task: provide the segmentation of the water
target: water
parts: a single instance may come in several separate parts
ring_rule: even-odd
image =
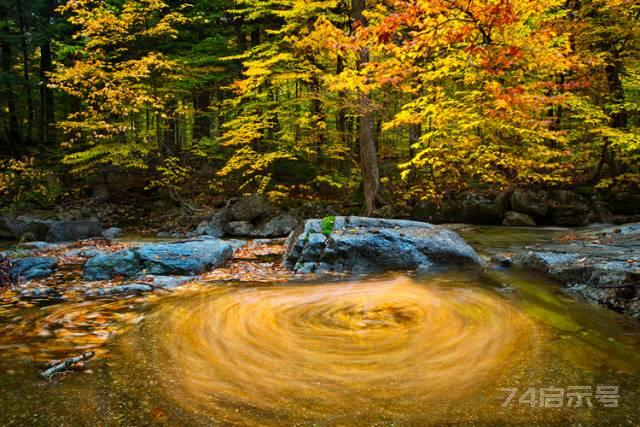
[[[332,425],[525,424],[640,425],[640,324],[564,293],[559,286],[531,273],[499,269],[484,277],[461,271],[417,277],[398,273],[322,283],[198,286],[167,295],[25,307],[0,308],[0,324],[5,328],[0,343],[0,425]],[[506,230],[502,228],[479,228],[463,233],[484,255],[552,237],[554,230]],[[77,352],[96,347],[100,356],[89,363],[90,373],[77,372],[56,383],[38,381],[38,362],[73,350]],[[540,402],[542,388],[547,397],[580,391],[586,396],[581,408],[567,397]],[[605,396],[603,386],[616,386],[618,398]],[[516,394],[510,405],[503,406],[506,396]],[[8,328],[11,321],[19,327]]]

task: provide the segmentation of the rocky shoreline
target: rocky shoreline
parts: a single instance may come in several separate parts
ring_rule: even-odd
[[[106,294],[150,291],[157,288],[171,287],[194,280],[204,273],[225,265],[242,242],[231,245],[219,238],[289,237],[286,245],[283,265],[295,273],[362,272],[405,270],[427,271],[447,267],[478,267],[483,263],[472,248],[452,230],[423,222],[351,216],[329,216],[322,219],[300,221],[300,211],[295,215],[279,208],[260,195],[234,200],[195,227],[191,232],[179,235],[181,240],[124,246],[109,246],[123,231],[114,226],[105,230],[100,222],[94,219],[59,218],[51,219],[5,216],[0,217],[0,238],[27,242],[21,251],[3,253],[12,261],[9,275],[15,283],[46,278],[54,274],[69,257],[78,260],[84,281],[119,280],[118,287],[104,292]],[[554,242],[526,246],[494,258],[495,263],[538,272],[566,286],[568,291],[640,320],[640,222],[571,232]],[[502,223],[512,226],[530,226],[543,223],[574,225],[589,223],[599,215],[593,204],[586,207],[584,200],[562,191],[554,194],[515,190],[507,203],[502,200]],[[108,242],[101,247],[93,247],[91,242],[67,244],[85,239]],[[471,200],[483,204],[482,199],[475,196]],[[611,213],[603,207],[599,214]],[[66,250],[50,251],[57,246]],[[598,218],[612,221],[612,216]]]

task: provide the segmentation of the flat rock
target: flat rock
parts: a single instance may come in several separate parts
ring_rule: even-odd
[[[568,286],[572,291],[585,297],[590,300],[631,316],[640,319],[640,224],[627,224],[629,225],[580,232],[574,239],[564,243],[548,243],[527,247],[518,252],[513,259],[514,265],[541,273]]]
[[[11,266],[9,272],[13,281],[28,280],[49,277],[53,272],[58,262],[58,259],[54,257],[25,257],[25,258],[11,259]]]
[[[216,238],[169,243],[144,245],[137,249],[137,255],[144,268],[149,274],[158,275],[176,274],[181,275],[189,275],[200,274],[225,263],[233,254],[232,246],[228,243]]]
[[[372,272],[394,270],[414,270],[427,271],[449,266],[464,267],[480,267],[481,260],[472,248],[455,232],[442,227],[414,221],[380,219],[349,216],[351,217],[336,217],[334,226],[329,237],[322,233],[322,220],[316,219],[308,220],[288,237],[284,258],[286,267],[301,273],[328,271]]]

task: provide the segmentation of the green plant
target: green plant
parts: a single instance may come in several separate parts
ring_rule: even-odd
[[[334,227],[335,223],[335,216],[328,216],[324,218],[323,219],[321,224],[322,234],[327,237],[329,237]]]

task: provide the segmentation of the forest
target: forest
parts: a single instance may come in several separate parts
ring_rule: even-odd
[[[640,185],[639,99],[640,95],[640,3],[632,0],[391,0],[387,1],[199,0],[189,2],[153,0],[2,0],[1,32],[0,191],[4,208],[44,207],[70,200],[85,198],[97,189],[109,189],[111,193],[164,197],[194,209],[211,198],[263,193],[276,202],[290,199],[329,200],[359,205],[366,214],[387,205],[403,211],[423,200],[437,202],[466,191],[494,193],[517,187],[541,189],[583,188],[606,199],[620,192],[637,192]]]
[[[448,426],[640,426],[640,17],[639,0],[53,0],[0,0],[0,426]]]

